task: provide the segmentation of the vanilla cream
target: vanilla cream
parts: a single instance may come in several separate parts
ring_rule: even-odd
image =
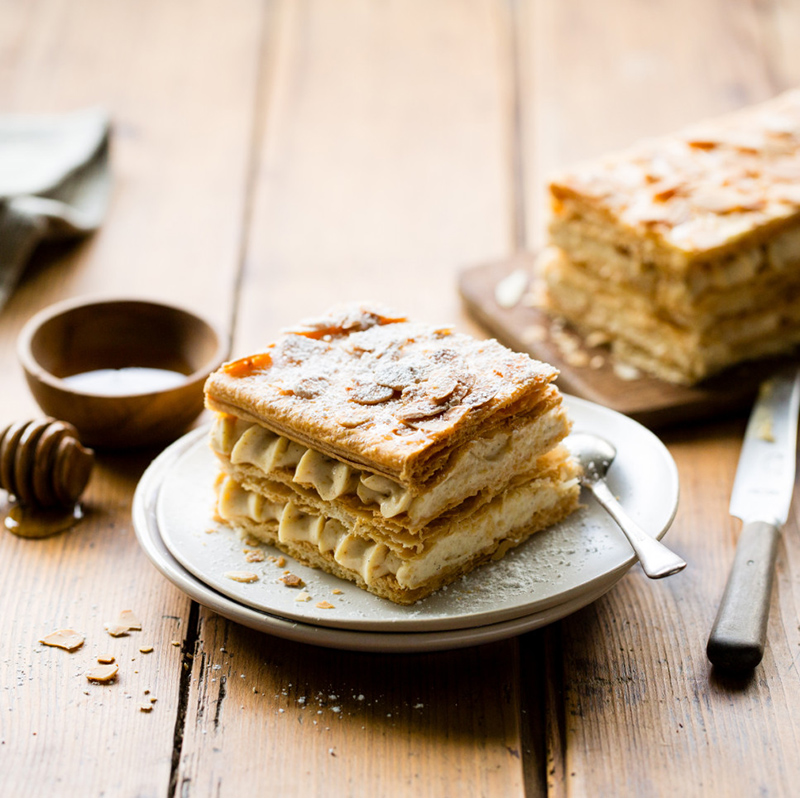
[[[515,474],[532,472],[541,453],[549,449],[563,434],[565,427],[564,409],[559,406],[526,425],[509,430],[499,430],[469,442],[452,458],[445,475],[421,494],[415,494],[407,487],[385,476],[358,469],[288,439],[262,427],[225,414],[218,414],[211,433],[211,448],[220,455],[229,458],[232,464],[246,464],[256,467],[269,478],[292,482],[315,491],[323,500],[330,501],[347,496],[356,498],[365,505],[376,507],[384,518],[404,517],[409,527],[417,527],[428,522],[445,510],[480,491],[484,486],[496,482],[498,474]]]
[[[267,500],[261,495],[243,488],[232,478],[226,477],[219,486],[217,512],[223,520],[232,523],[245,521],[260,525],[269,520],[277,522],[270,529],[276,529],[275,537],[265,542],[304,543],[315,545],[323,555],[333,551],[333,557],[341,566],[358,573],[368,585],[387,573],[395,573],[398,569],[400,560],[386,545],[360,537],[348,532],[339,521],[321,516],[302,512],[291,502],[276,502]]]
[[[272,537],[264,537],[265,542],[299,543],[315,545],[321,554],[333,553],[334,560],[342,567],[359,574],[367,585],[387,574],[392,574],[403,589],[415,589],[441,572],[452,570],[525,528],[535,524],[540,513],[545,513],[579,489],[571,461],[567,461],[560,474],[534,480],[511,489],[482,507],[469,517],[452,524],[418,553],[409,550],[409,556],[401,557],[384,544],[350,532],[337,520],[303,512],[291,502],[274,502],[242,487],[231,476],[223,479],[218,492],[218,513],[223,520],[235,524],[254,524],[271,531]],[[267,520],[273,520],[276,524],[263,527]]]

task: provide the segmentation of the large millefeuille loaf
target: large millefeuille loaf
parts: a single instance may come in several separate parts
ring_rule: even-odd
[[[607,336],[616,357],[673,382],[692,384],[739,362],[789,351],[800,342],[800,91],[791,91],[757,106],[691,127],[667,137],[641,142],[629,150],[574,167],[549,185],[553,213],[550,229],[551,248],[544,258],[543,272],[549,307],[585,333],[598,332]]]
[[[225,365],[207,380],[206,405],[217,413],[210,440],[224,474],[218,489],[218,515],[241,532],[268,542],[307,564],[325,569],[399,603],[411,603],[569,514],[578,504],[577,468],[560,442],[571,426],[554,380],[557,370],[497,344],[411,321],[378,309],[360,306],[341,309],[290,330],[260,353]]]

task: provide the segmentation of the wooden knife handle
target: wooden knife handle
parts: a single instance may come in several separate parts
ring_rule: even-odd
[[[773,581],[779,531],[776,525],[759,521],[746,523],[741,530],[731,571],[707,645],[707,656],[712,663],[721,669],[733,671],[744,671],[754,669],[761,660],[764,652],[767,624]]]

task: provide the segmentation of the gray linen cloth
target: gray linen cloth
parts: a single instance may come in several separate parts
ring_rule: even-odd
[[[35,246],[42,240],[86,235],[97,228],[102,221],[109,201],[111,182],[108,158],[109,116],[103,109],[93,108],[60,115],[0,115],[0,310],[13,291]]]

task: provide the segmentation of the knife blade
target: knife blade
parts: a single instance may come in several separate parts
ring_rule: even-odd
[[[725,670],[742,671],[750,670],[758,665],[763,656],[779,534],[788,517],[794,487],[797,443],[798,413],[800,406],[800,370],[795,368],[778,374],[762,384],[747,425],[732,492],[729,512],[743,522],[733,563],[707,645],[707,656],[715,666]]]

